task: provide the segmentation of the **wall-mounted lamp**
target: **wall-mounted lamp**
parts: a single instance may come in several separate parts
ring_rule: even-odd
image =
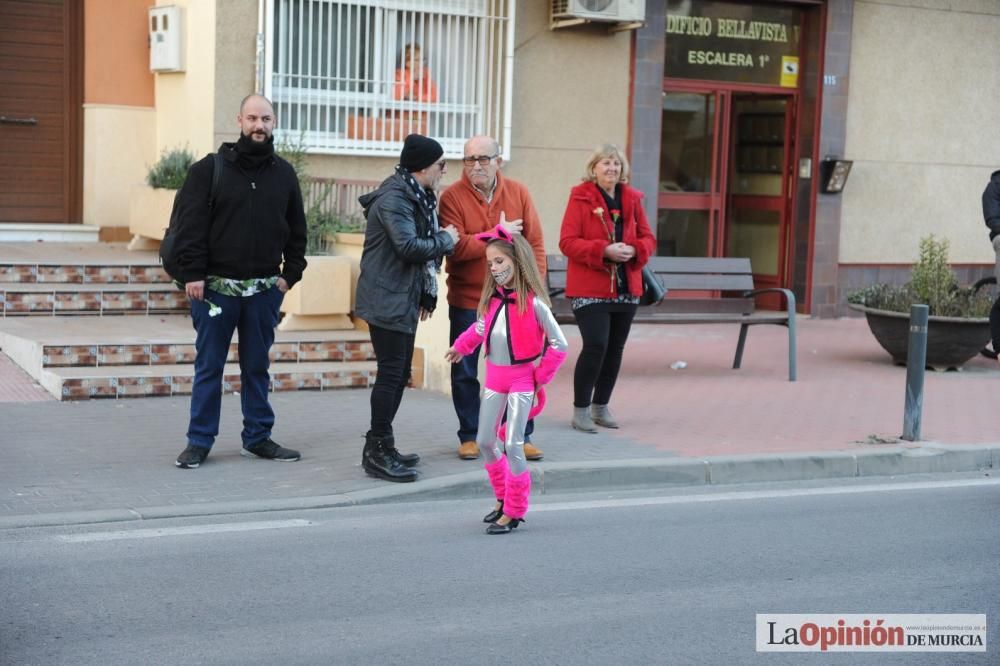
[[[851,160],[844,160],[831,157],[826,157],[821,162],[821,179],[820,186],[823,193],[841,193],[845,185],[853,163]]]

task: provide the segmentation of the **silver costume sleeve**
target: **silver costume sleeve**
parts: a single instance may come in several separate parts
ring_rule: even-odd
[[[568,352],[568,343],[550,308],[547,305],[536,298],[534,304],[535,317],[544,330],[549,346],[553,349],[564,352]]]

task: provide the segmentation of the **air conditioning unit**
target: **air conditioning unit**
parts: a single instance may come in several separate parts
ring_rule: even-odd
[[[551,15],[553,27],[577,24],[586,21],[621,23],[642,22],[645,18],[645,0],[552,0]]]

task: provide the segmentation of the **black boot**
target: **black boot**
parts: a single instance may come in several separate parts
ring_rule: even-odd
[[[407,467],[412,467],[419,463],[420,458],[418,454],[403,454],[396,449],[394,443],[394,436],[390,435],[390,436],[383,438],[384,445],[388,453],[399,463]]]
[[[366,436],[366,440],[362,460],[362,466],[367,474],[393,482],[408,482],[415,481],[418,476],[417,472],[398,462],[389,451],[393,448],[390,438],[385,438],[374,436],[369,432]]]

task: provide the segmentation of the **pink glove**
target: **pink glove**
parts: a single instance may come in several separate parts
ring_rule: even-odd
[[[550,383],[556,373],[568,356],[567,352],[549,348],[543,356],[539,364],[534,370],[533,375],[536,386],[542,386]]]

